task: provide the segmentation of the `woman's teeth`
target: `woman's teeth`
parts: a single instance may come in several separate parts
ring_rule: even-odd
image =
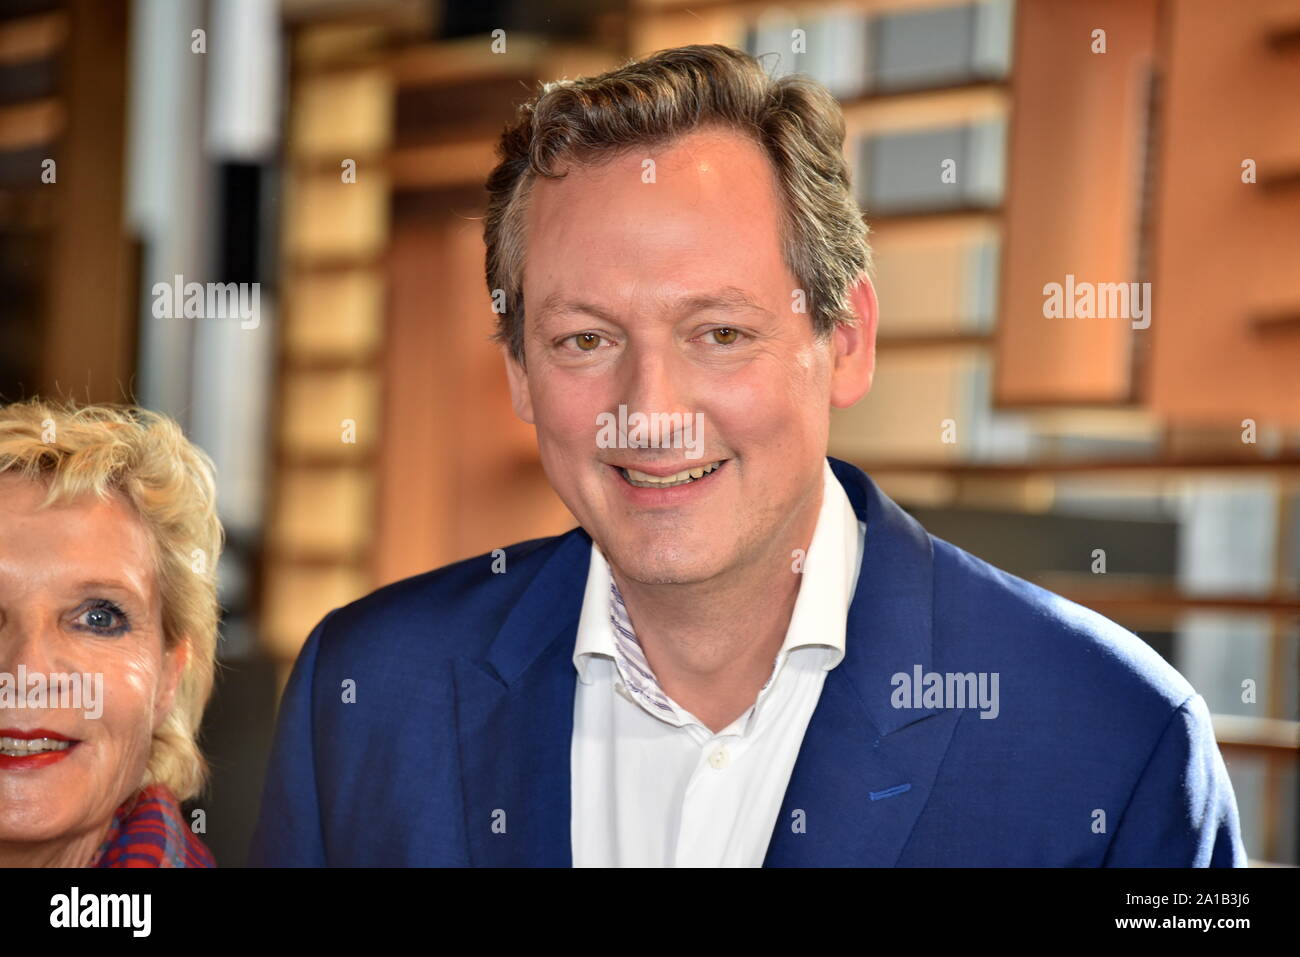
[[[636,487],[651,488],[665,488],[685,484],[696,480],[712,472],[721,465],[723,461],[717,461],[698,468],[689,469],[667,476],[654,476],[635,469],[625,468],[621,469],[623,475],[628,482]]]
[[[0,737],[0,754],[12,757],[21,757],[29,754],[47,751],[59,751],[68,749],[73,742],[48,738],[22,739],[7,737]]]

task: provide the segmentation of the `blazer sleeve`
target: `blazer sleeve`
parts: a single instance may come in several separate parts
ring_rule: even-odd
[[[322,832],[316,776],[313,724],[313,686],[320,643],[330,615],[315,627],[298,656],[281,701],[272,751],[265,778],[262,803],[249,854],[249,863],[254,866],[319,867],[327,864]]]
[[[1215,738],[1208,708],[1200,695],[1194,695],[1173,712],[1122,814],[1103,866],[1126,867],[1246,867],[1247,859],[1241,837],[1236,799]]]

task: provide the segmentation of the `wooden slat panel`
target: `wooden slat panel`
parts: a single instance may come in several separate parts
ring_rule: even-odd
[[[1017,6],[1002,292],[994,401],[1004,405],[1051,403],[1119,403],[1130,399],[1130,322],[1124,319],[1044,318],[1044,285],[1065,282],[1067,274],[1091,283],[1137,281],[1145,67],[1153,58],[1157,25],[1155,0],[1099,0],[1085,5],[1023,0]],[[1091,30],[1107,30],[1107,53],[1091,53]]]
[[[371,534],[373,479],[368,470],[347,468],[319,469],[285,469],[278,474],[282,492],[279,508],[270,529],[268,537],[272,546],[340,554],[358,553],[367,545]]]
[[[355,453],[372,448],[379,438],[379,383],[375,373],[360,369],[342,371],[294,372],[284,383],[281,441],[285,449],[303,453]],[[344,441],[344,420],[355,422],[355,443]]]
[[[334,169],[338,170],[338,162],[345,157],[361,160],[358,154],[371,155],[387,147],[390,137],[391,81],[386,71],[377,67],[304,77],[296,88],[290,126],[290,147],[297,160],[317,158],[332,160]]]
[[[516,418],[511,407],[500,349],[488,339],[495,325],[484,277],[480,209],[449,209],[442,203],[414,204],[414,215],[397,212],[389,277],[389,316],[384,373],[386,403],[376,535],[376,580],[387,582],[522,540],[559,533],[575,524],[539,469],[534,429]]]
[[[300,566],[280,562],[268,567],[265,586],[266,602],[263,618],[263,647],[273,656],[291,660],[296,656],[314,626],[329,612],[361,597],[371,589],[368,576],[358,569],[343,565],[331,566]]]
[[[65,11],[56,10],[46,13],[0,23],[0,64],[9,64],[48,57],[57,53],[66,40],[68,28],[67,15]]]
[[[1264,2],[1229,8],[1204,0],[1184,0],[1171,6],[1159,230],[1156,242],[1154,345],[1150,384],[1150,404],[1173,422],[1237,426],[1245,418],[1278,425],[1300,426],[1300,323],[1266,321],[1300,313],[1300,188],[1267,185],[1275,173],[1300,164],[1300,59],[1270,49],[1268,27],[1297,4]],[[1259,163],[1259,184],[1243,184],[1241,163],[1250,157]]]
[[[972,449],[978,369],[987,362],[978,348],[946,348],[933,350],[898,350],[880,354],[872,389],[868,396],[851,408],[832,413],[829,454],[851,460],[904,460],[938,464],[944,461],[969,457]],[[942,422],[947,419],[955,421],[955,443],[944,443]]]
[[[47,144],[51,146],[63,129],[65,121],[63,104],[52,98],[8,106],[0,109],[0,150],[6,151],[17,150]],[[37,179],[41,173],[38,167],[33,173],[33,179]]]
[[[49,396],[70,395],[84,402],[121,401],[128,398],[135,358],[135,326],[132,252],[126,240],[123,211],[128,21],[126,0],[78,0],[70,5],[72,25],[66,51],[65,100],[70,121],[59,145],[57,183],[39,187],[56,192],[58,225],[52,243],[50,294],[41,391]]]
[[[288,247],[293,255],[312,259],[375,256],[386,244],[389,182],[385,170],[358,167],[356,182],[343,183],[340,171],[299,176],[290,193],[285,227]]]
[[[873,231],[872,244],[875,284],[880,306],[879,339],[884,342],[927,334],[970,334],[978,328],[973,315],[976,249],[996,246],[1000,234],[995,220],[936,218],[909,223],[888,223]]]
[[[382,335],[384,294],[382,274],[376,269],[353,269],[296,276],[290,283],[290,311],[284,322],[284,344],[287,354],[296,360],[342,357],[369,356],[378,349]]]

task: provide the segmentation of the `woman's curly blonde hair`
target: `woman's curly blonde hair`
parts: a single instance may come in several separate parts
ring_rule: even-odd
[[[166,416],[130,406],[62,404],[35,399],[0,406],[0,474],[14,474],[44,483],[49,489],[44,506],[90,494],[104,498],[117,491],[129,502],[153,537],[162,609],[163,639],[168,650],[187,638],[190,648],[170,714],[154,733],[148,764],[140,787],[163,783],[182,801],[197,795],[205,784],[208,769],[197,742],[202,715],[210,697],[214,680],[219,613],[215,572],[224,536],[216,511],[214,469],[209,456],[188,441],[179,426]]]

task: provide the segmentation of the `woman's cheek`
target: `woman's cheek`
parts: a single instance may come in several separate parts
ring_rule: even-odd
[[[158,684],[158,663],[155,657],[143,651],[135,650],[124,656],[112,673],[105,673],[106,719],[110,724],[105,730],[109,732],[118,751],[123,777],[137,772],[142,762],[146,762],[151,745],[156,717],[156,696]]]

